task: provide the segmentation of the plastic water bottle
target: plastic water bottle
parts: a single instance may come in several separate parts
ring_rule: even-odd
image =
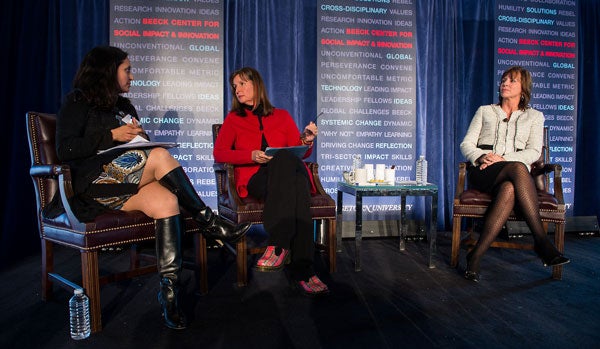
[[[361,155],[360,154],[356,154],[353,156],[352,167],[352,171],[356,171],[356,169],[358,169],[362,167]]]
[[[416,166],[416,179],[417,185],[426,185],[427,183],[427,161],[423,155],[421,155],[417,161]]]
[[[423,155],[421,178],[422,182],[422,185],[426,185],[428,182],[428,164],[427,160],[426,160]]]
[[[82,288],[78,288],[74,290],[74,295],[69,299],[70,321],[70,334],[72,339],[79,340],[84,339],[89,337],[91,332],[90,324],[89,303],[89,298],[84,293]]]

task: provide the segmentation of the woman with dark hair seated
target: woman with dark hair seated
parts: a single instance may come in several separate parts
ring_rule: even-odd
[[[181,329],[186,327],[186,321],[178,303],[179,277],[182,265],[181,244],[182,225],[180,206],[189,212],[203,227],[203,234],[212,238],[236,241],[246,233],[251,224],[235,226],[223,220],[204,204],[179,163],[163,147],[118,150],[102,153],[98,152],[130,141],[139,136],[149,139],[141,126],[135,109],[129,100],[119,95],[129,91],[133,77],[127,53],[116,47],[104,46],[95,48],[86,54],[73,81],[73,91],[68,94],[58,114],[57,123],[57,153],[60,160],[71,166],[75,196],[72,205],[75,214],[81,221],[89,221],[108,209],[128,211],[138,210],[155,219],[156,239],[156,250],[160,280],[158,299],[161,305],[165,323],[170,328]]]

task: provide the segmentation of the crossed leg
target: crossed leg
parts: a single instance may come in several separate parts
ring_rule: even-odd
[[[138,210],[155,219],[167,218],[176,215],[180,213],[179,205],[177,197],[168,189],[161,185],[158,180],[175,168],[180,166],[179,162],[173,158],[167,150],[163,148],[154,148],[149,154],[139,185],[139,191],[128,199],[123,206],[122,210],[127,211]]]

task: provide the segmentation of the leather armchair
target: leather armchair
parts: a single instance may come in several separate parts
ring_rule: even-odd
[[[70,167],[59,163],[55,149],[56,115],[34,112],[27,112],[26,117],[29,146],[32,162],[30,173],[36,193],[38,227],[41,240],[42,268],[42,300],[51,299],[53,292],[53,283],[57,282],[70,291],[81,286],[57,273],[54,262],[54,248],[56,244],[79,250],[81,261],[81,284],[90,300],[91,331],[96,332],[102,330],[100,292],[100,285],[149,273],[155,273],[157,269],[155,258],[142,256],[138,251],[136,244],[145,241],[155,240],[154,220],[139,211],[127,212],[114,210],[100,215],[91,222],[82,222],[77,219],[70,208],[68,199],[73,196]],[[100,276],[98,255],[102,249],[116,246],[130,246],[130,269]],[[54,219],[44,217],[42,212],[58,190],[65,212]],[[202,234],[194,234],[196,251],[194,264],[206,267],[206,247],[203,240],[197,238]],[[198,233],[200,229],[196,222],[189,216],[184,216],[186,233]],[[206,280],[204,272],[201,282],[201,290],[206,292]]]

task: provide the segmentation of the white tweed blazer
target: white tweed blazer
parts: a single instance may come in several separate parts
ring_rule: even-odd
[[[530,164],[538,160],[542,151],[544,119],[543,113],[532,108],[528,108],[524,111],[518,110],[511,114],[510,120],[505,121],[506,115],[499,105],[493,104],[479,107],[472,120],[460,147],[462,153],[469,162],[478,167],[476,161],[481,155],[492,152],[502,155],[506,161],[519,161],[523,163],[530,169]]]

